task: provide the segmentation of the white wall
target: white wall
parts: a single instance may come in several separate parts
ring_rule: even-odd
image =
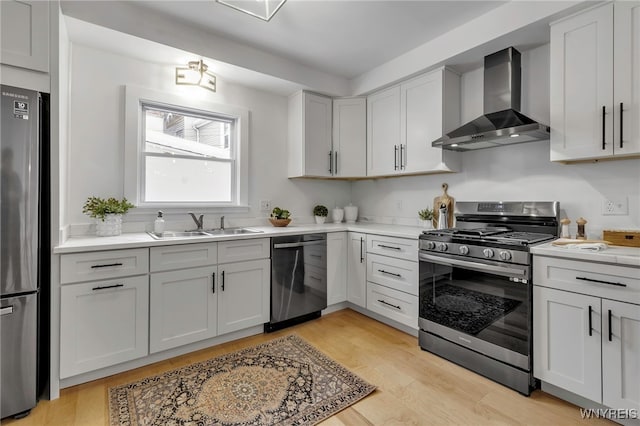
[[[433,207],[433,198],[441,194],[441,184],[446,181],[449,185],[449,194],[459,201],[520,200],[560,201],[563,216],[572,220],[571,231],[575,235],[575,220],[582,215],[588,222],[585,228],[591,237],[599,237],[603,228],[640,228],[640,159],[566,165],[549,162],[549,141],[543,141],[462,153],[462,172],[457,174],[408,177],[354,182],[352,188],[352,202],[360,207],[360,215],[391,223],[417,224],[417,210],[427,207]],[[523,52],[522,63],[522,112],[548,125],[549,121],[549,46],[545,45],[528,52]],[[467,122],[482,114],[482,69],[478,69],[462,75],[462,121]],[[628,197],[629,205],[629,216],[605,216],[601,214],[602,202],[605,197],[613,198]]]
[[[91,220],[82,213],[82,206],[89,195],[123,197],[124,113],[124,85],[135,85],[185,96],[205,97],[212,103],[237,105],[250,110],[250,162],[249,203],[251,208],[248,213],[226,214],[227,226],[266,223],[267,212],[259,212],[259,200],[271,200],[272,205],[288,209],[299,221],[312,220],[311,208],[317,203],[345,205],[349,200],[351,185],[347,182],[335,182],[286,179],[286,157],[287,98],[218,80],[218,91],[214,93],[197,87],[178,87],[174,85],[174,67],[146,62],[74,43],[71,66],[69,178],[67,213],[73,235],[92,231],[87,225]],[[137,215],[133,212],[124,217],[129,230],[151,229],[153,215]],[[172,215],[169,211],[166,216],[169,230],[172,224],[179,227],[192,225],[186,215]],[[221,213],[205,215],[205,226],[216,226]]]

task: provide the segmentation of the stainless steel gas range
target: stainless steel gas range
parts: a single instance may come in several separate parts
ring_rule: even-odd
[[[532,258],[530,247],[556,238],[559,233],[559,202],[456,202],[456,228],[426,231],[420,236],[419,247],[420,270],[419,293],[419,343],[422,348],[452,361],[527,395],[535,386],[532,363]]]

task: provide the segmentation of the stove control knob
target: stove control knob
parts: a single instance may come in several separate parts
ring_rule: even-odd
[[[448,245],[445,243],[440,243],[438,246],[438,250],[442,252],[444,252],[448,250]]]
[[[459,247],[459,253],[462,255],[467,255],[469,252],[469,248],[466,246],[463,245]]]
[[[511,259],[512,257],[511,253],[507,251],[500,251],[499,254],[500,259],[504,261],[507,261]]]
[[[486,258],[492,258],[494,255],[494,251],[492,249],[488,248],[487,248],[483,250],[483,253]]]
[[[428,241],[427,243],[426,241],[426,248],[430,250],[431,250],[435,249],[436,245],[436,243],[432,241]]]

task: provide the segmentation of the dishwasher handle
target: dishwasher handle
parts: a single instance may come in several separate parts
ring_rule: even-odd
[[[308,246],[317,245],[324,245],[326,244],[326,240],[318,240],[314,241],[295,242],[291,243],[277,243],[273,244],[273,248],[275,249],[286,248],[291,248]]]

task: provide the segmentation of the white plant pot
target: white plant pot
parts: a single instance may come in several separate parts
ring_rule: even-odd
[[[315,216],[315,220],[316,224],[324,224],[326,220],[326,216]]]
[[[103,220],[101,219],[96,219],[96,236],[116,236],[121,234],[122,230],[122,214],[107,214]]]

